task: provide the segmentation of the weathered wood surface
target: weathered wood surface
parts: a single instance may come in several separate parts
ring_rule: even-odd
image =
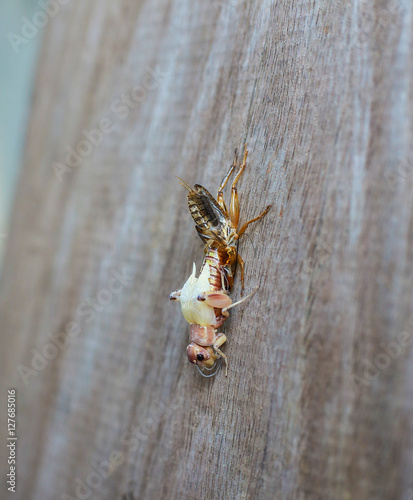
[[[412,499],[413,418],[412,303],[412,177],[413,55],[411,2],[366,2],[172,1],[68,2],[47,25],[38,73],[23,168],[12,222],[1,287],[2,344],[1,355],[2,409],[7,387],[18,388],[18,499],[96,498],[117,499],[129,491],[138,499]],[[214,192],[232,157],[233,149],[247,141],[250,149],[249,166],[239,186],[243,221],[257,213],[268,203],[275,205],[269,216],[250,231],[255,250],[246,238],[239,247],[246,264],[247,290],[261,284],[254,298],[234,311],[225,326],[230,369],[227,381],[222,372],[212,380],[202,379],[186,359],[187,327],[177,304],[168,302],[168,293],[184,284],[194,260],[199,266],[203,251],[186,207],[185,193],[174,176],[203,184]],[[100,126],[106,130],[101,141],[72,171],[56,177],[52,162],[65,163],[66,146],[85,148],[83,131]],[[48,336],[71,328],[72,337],[54,353]],[[119,461],[106,479],[96,474],[97,467],[110,459]],[[2,479],[5,472],[5,413],[1,411]],[[133,103],[121,108],[120,100],[144,82],[151,90],[135,90]],[[117,293],[107,294],[114,272],[125,275],[124,284],[116,280]],[[33,360],[33,349],[54,359]],[[22,366],[35,369],[23,383]],[[81,481],[93,485],[90,491],[76,490]],[[147,72],[158,70],[163,76],[157,82]],[[234,297],[240,296],[237,278]]]

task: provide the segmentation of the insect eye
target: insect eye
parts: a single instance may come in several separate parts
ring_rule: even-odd
[[[204,355],[202,354],[197,354],[197,360],[199,361],[203,361],[204,359]]]

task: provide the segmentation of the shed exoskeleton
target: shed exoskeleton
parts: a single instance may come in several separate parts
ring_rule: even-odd
[[[236,266],[239,265],[241,270],[241,288],[244,292],[244,263],[237,250],[236,244],[249,225],[265,216],[270,209],[270,204],[261,214],[245,223],[238,229],[240,207],[236,185],[245,168],[248,152],[245,147],[243,162],[239,165],[236,151],[233,163],[219,186],[217,200],[202,186],[197,184],[193,187],[180,179],[181,184],[188,190],[188,205],[198,233],[205,245],[205,255],[199,277],[196,277],[196,268],[194,263],[192,273],[182,288],[170,295],[170,299],[180,301],[183,315],[190,326],[190,342],[187,348],[188,359],[191,363],[212,371],[217,360],[222,357],[226,365],[226,377],[228,372],[228,361],[226,356],[220,349],[227,339],[225,334],[217,332],[229,315],[228,310],[249,298],[252,294],[233,304],[228,294],[232,287]],[[239,167],[231,186],[231,199],[229,212],[226,206],[223,195],[223,191],[236,167]]]

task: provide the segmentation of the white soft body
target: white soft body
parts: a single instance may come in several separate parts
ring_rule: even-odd
[[[199,278],[195,278],[196,270],[195,262],[193,265],[193,272],[181,290],[180,301],[183,315],[188,323],[195,323],[201,326],[209,326],[214,324],[215,320],[215,315],[214,308],[206,304],[206,301],[201,301],[197,299],[203,293],[211,291],[211,286],[209,282],[209,278],[210,272],[208,263],[206,263]]]

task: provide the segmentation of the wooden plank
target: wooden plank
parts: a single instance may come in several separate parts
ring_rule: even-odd
[[[67,3],[47,25],[38,72],[24,160],[1,285],[3,347],[0,360],[2,386],[18,389],[18,498],[46,500],[60,498],[119,498],[129,492],[136,498],[209,499],[411,499],[413,363],[411,357],[412,309],[412,75],[411,4],[404,0],[395,3],[339,2],[200,1],[112,2]],[[246,290],[261,286],[250,302],[233,311],[225,326],[230,373],[203,380],[186,360],[187,327],[178,306],[168,301],[169,293],[184,284],[194,261],[200,266],[203,251],[186,207],[185,194],[174,176],[203,184],[214,193],[232,158],[233,149],[249,142],[249,165],[239,185],[243,221],[273,202],[271,214],[249,232],[253,245],[245,238],[239,249],[246,263]],[[0,426],[3,444],[6,426],[3,411]],[[2,452],[0,466],[6,472],[6,456]],[[240,297],[237,277],[233,297]],[[58,338],[53,349],[50,336]]]

